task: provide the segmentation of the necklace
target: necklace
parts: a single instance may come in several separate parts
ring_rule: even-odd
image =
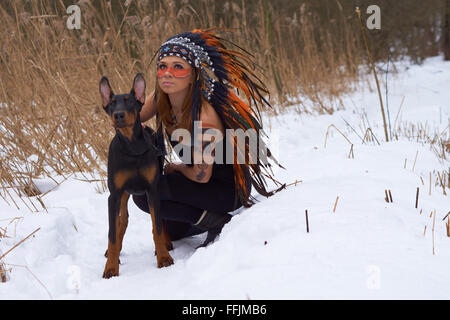
[[[178,124],[178,120],[175,114],[171,117],[173,118],[171,119],[175,126],[176,125]]]
[[[170,111],[172,111],[172,115],[171,120],[174,126],[176,126],[180,123],[179,122],[177,115],[173,109]]]

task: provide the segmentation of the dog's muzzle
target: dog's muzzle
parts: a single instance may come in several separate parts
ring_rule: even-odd
[[[125,117],[125,112],[123,111],[118,111],[120,112],[116,112],[113,114],[113,118],[116,126],[119,127],[124,127],[126,126]]]

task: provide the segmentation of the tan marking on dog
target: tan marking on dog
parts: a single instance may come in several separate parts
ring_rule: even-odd
[[[150,183],[151,183],[154,181],[157,169],[156,164],[151,165],[153,166],[146,167],[139,170],[139,173],[143,176],[144,176],[146,180]]]
[[[121,198],[120,207],[120,215],[119,224],[118,235],[117,240],[118,238],[119,252],[119,254],[122,248],[122,244],[125,233],[127,228],[128,222],[128,213],[127,206],[129,198],[130,195],[126,192],[124,192]]]
[[[170,237],[167,231],[165,222],[163,220],[163,227],[162,232],[163,230],[163,236],[167,250],[169,251],[173,249],[173,245],[171,241]]]
[[[116,224],[116,230],[115,243],[108,241],[108,248],[106,252],[107,260],[104,271],[103,278],[110,278],[114,276],[119,276],[119,258],[122,247],[123,239],[127,228],[128,222],[128,213],[127,206],[129,195],[126,191],[121,197],[120,204],[120,215],[116,215],[115,226]]]
[[[136,120],[137,115],[137,111],[132,112],[134,113],[126,112],[125,113],[125,119],[126,127],[121,128],[117,128],[121,134],[127,138],[130,142],[132,139],[133,131],[133,127]]]
[[[107,260],[104,271],[103,275],[103,279],[104,278],[108,279],[115,276],[119,276],[119,256],[120,252],[119,245],[117,240],[119,225],[119,215],[116,215],[115,223],[116,227],[116,239],[115,243],[112,243],[109,239],[108,243],[107,256]]]
[[[121,189],[128,180],[135,174],[134,170],[120,170],[122,171],[118,171],[114,176],[114,184],[117,189]]]

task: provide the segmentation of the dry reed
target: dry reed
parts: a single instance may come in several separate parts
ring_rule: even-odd
[[[36,230],[31,233],[26,237],[19,242],[11,248],[5,253],[0,256],[0,261],[8,254],[12,251],[19,246],[38,231],[41,229],[39,228],[36,229]]]
[[[450,215],[447,219],[449,220],[446,222],[446,229],[447,237],[450,237]]]
[[[367,53],[372,71],[375,79],[379,98],[380,103],[380,107],[382,116],[386,142],[390,141],[389,140],[387,129],[385,114],[381,94],[380,87],[376,71],[375,70],[375,66],[373,60],[371,51],[369,46],[366,32],[366,28],[363,25],[363,24],[360,11],[358,7],[356,7],[356,12],[358,16],[358,18],[360,22],[360,26],[363,33],[365,46],[366,46]]]
[[[195,7],[184,1],[179,7],[172,1],[137,1],[124,4],[102,0],[95,2],[87,0],[78,2],[82,15],[81,30],[68,30],[66,8],[62,1],[7,1],[0,3],[0,138],[0,196],[5,202],[18,208],[25,207],[32,211],[46,210],[43,192],[36,186],[38,179],[53,179],[60,175],[64,180],[73,175],[95,183],[98,193],[106,190],[106,163],[108,144],[113,134],[105,113],[101,110],[98,92],[98,81],[102,75],[108,76],[115,85],[115,92],[125,92],[131,89],[131,81],[134,74],[142,71],[150,88],[154,85],[155,67],[152,57],[159,46],[168,36],[196,28],[220,27],[234,32],[225,31],[224,37],[251,51],[259,68],[254,69],[258,76],[265,80],[272,94],[271,102],[281,102],[273,112],[280,112],[288,105],[286,98],[302,96],[312,102],[314,108],[309,108],[300,100],[301,112],[333,113],[333,103],[342,93],[350,91],[358,77],[361,45],[352,35],[352,29],[346,16],[342,13],[338,22],[342,29],[341,38],[333,37],[326,29],[316,28],[318,19],[305,4],[297,9],[290,18],[281,15],[269,0],[259,0],[253,7],[258,12],[249,12],[246,3],[222,3],[206,0]],[[225,17],[214,14],[221,10],[227,13]]]
[[[308,212],[309,211],[305,210],[306,223],[307,233],[309,233],[309,225]]]
[[[337,204],[338,204],[339,196],[336,197],[338,198],[336,198],[333,210],[333,214],[336,210]]]
[[[432,233],[432,243],[433,251],[433,255],[435,255],[435,235],[434,237],[435,226],[436,210],[434,210],[433,220]]]

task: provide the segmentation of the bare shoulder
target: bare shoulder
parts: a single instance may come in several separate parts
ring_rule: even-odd
[[[211,105],[210,103],[206,102],[202,105],[202,110],[200,115],[200,119],[202,122],[202,127],[207,128],[214,128],[219,129],[223,134],[224,132],[224,127],[220,117],[218,114]]]

